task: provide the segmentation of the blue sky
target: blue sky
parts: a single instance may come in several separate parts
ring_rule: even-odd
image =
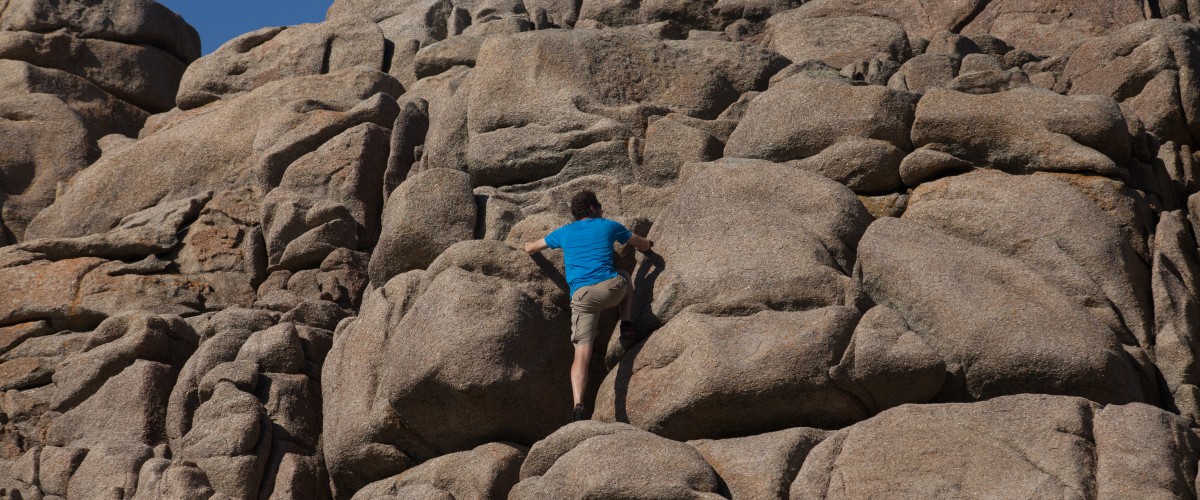
[[[204,54],[209,54],[226,41],[244,33],[268,26],[280,26],[323,21],[327,8],[332,4],[332,0],[159,0],[159,2],[184,17],[200,33]]]

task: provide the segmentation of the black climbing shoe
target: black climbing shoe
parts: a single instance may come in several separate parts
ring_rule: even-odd
[[[622,320],[620,324],[620,328],[619,341],[621,346],[624,351],[628,351],[637,344],[647,337],[636,327],[632,321],[626,321]]]
[[[572,413],[572,422],[576,422],[584,420],[587,420],[586,415],[586,410],[583,404],[579,403],[574,406]]]

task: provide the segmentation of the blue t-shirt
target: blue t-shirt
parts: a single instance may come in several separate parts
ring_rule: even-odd
[[[566,276],[572,297],[577,289],[605,281],[618,275],[613,260],[613,242],[624,244],[629,240],[632,234],[625,226],[612,220],[600,218],[587,218],[566,225],[552,232],[544,239],[548,247],[554,249],[563,248]]]

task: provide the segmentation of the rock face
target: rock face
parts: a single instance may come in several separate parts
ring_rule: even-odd
[[[1077,498],[1141,495],[1188,496],[1194,487],[1195,435],[1177,418],[1158,409],[1139,404],[1101,408],[1080,398],[1037,396],[1013,396],[967,405],[911,405],[898,408],[830,435],[809,454],[791,489],[791,498],[856,498],[881,494],[905,497],[933,496],[1044,495]],[[1143,466],[1152,467],[1160,463],[1165,473],[1131,479]],[[880,449],[880,439],[895,439],[900,432],[902,443]],[[939,472],[952,463],[961,472],[950,476]]]
[[[247,32],[201,59],[195,30],[151,0],[0,0],[0,446],[0,496],[7,498],[259,499],[726,498],[1195,498],[1200,450],[1200,104],[1200,6],[1181,0],[470,0],[333,0],[323,22]],[[583,188],[597,193],[607,217],[656,242],[650,253],[614,246],[614,265],[634,280],[632,319],[645,338],[617,336],[617,311],[602,313],[582,399],[587,420],[571,423],[571,310],[562,251],[523,253],[520,246],[572,221],[567,202]]]
[[[123,0],[112,2],[20,0],[0,4],[0,64],[5,97],[0,106],[0,192],[0,244],[22,241],[32,217],[55,200],[56,186],[96,160],[100,153],[97,141],[106,134],[134,135],[150,113],[166,111],[173,107],[175,94],[185,66],[199,57],[199,37],[191,26],[166,8],[150,0]]]

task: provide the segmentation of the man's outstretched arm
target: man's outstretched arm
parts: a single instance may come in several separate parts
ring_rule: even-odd
[[[653,241],[635,234],[633,234],[630,238],[627,243],[632,245],[638,250],[642,252],[648,251],[653,245]]]
[[[524,244],[524,251],[529,254],[533,254],[549,248],[544,238],[534,241],[529,241]]]

